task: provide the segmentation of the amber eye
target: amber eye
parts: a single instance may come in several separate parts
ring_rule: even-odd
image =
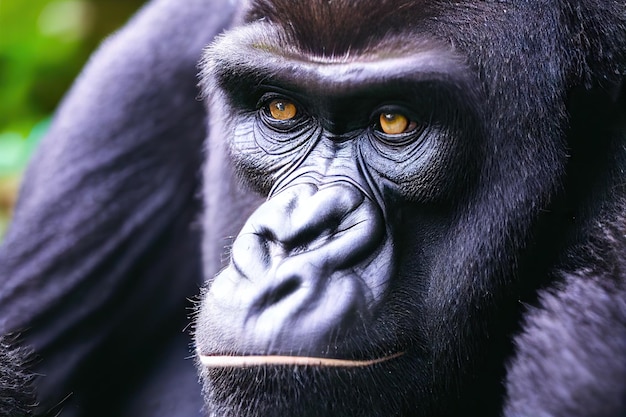
[[[401,114],[397,113],[380,113],[379,120],[381,131],[385,133],[385,134],[394,135],[400,134],[412,129],[414,123],[410,121],[407,117]]]
[[[297,108],[295,104],[287,100],[283,99],[275,99],[270,102],[268,106],[269,112],[272,118],[276,120],[283,121],[292,119],[296,116],[297,112]]]

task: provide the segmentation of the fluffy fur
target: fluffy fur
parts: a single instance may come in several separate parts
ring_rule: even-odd
[[[11,346],[6,338],[0,338],[0,417],[26,417],[30,415],[35,403],[33,397],[32,388],[30,384],[33,377],[32,373],[28,371],[26,366],[28,361],[29,355],[24,349]]]

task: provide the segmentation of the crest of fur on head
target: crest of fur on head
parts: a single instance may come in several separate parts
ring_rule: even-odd
[[[433,2],[401,0],[378,0],[373,2],[349,0],[317,0],[302,2],[294,2],[290,0],[253,0],[244,20],[249,23],[260,20],[264,20],[281,26],[289,39],[293,41],[305,53],[321,56],[343,56],[352,52],[366,50],[371,43],[380,44],[380,40],[391,36],[400,29],[404,32],[413,25],[417,17],[426,18],[434,12],[434,7],[428,5]]]

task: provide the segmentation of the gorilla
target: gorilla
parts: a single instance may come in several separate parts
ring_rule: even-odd
[[[428,0],[187,0],[154,0],[101,46],[67,95],[25,175],[13,223],[0,249],[0,332],[19,335],[18,348],[33,352],[27,368],[35,399],[27,411],[35,415],[83,416],[340,417],[443,417],[466,416],[547,417],[617,417],[626,414],[626,3],[622,0]]]

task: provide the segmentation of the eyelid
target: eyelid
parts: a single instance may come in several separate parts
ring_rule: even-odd
[[[259,98],[257,102],[257,109],[259,109],[266,105],[270,102],[275,99],[279,99],[289,101],[298,107],[299,111],[304,108],[301,104],[301,100],[298,99],[295,94],[292,94],[288,91],[281,89],[276,88],[272,89],[263,89]]]
[[[388,103],[377,106],[371,113],[370,118],[373,121],[377,120],[380,114],[387,113],[400,114],[404,116],[408,119],[413,121],[417,121],[422,119],[417,112],[413,110],[407,105],[400,103]]]

